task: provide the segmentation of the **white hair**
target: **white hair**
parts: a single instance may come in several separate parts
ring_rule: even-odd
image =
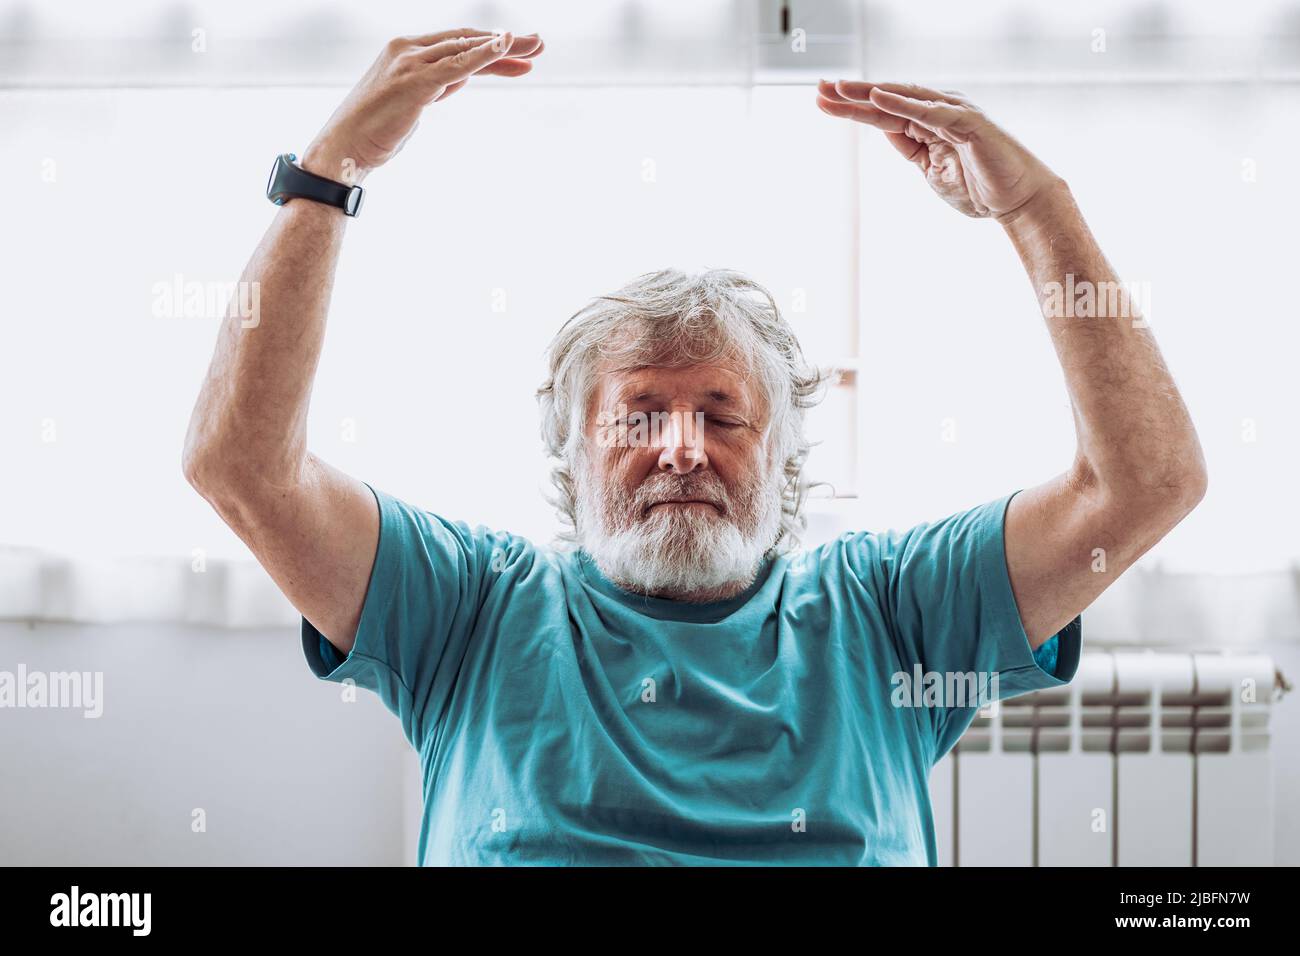
[[[807,528],[802,508],[809,486],[801,473],[811,445],[804,436],[804,412],[819,402],[828,375],[806,362],[797,339],[767,289],[734,270],[715,269],[694,275],[670,268],[641,276],[612,294],[599,296],[570,318],[555,336],[548,350],[549,376],[537,392],[541,413],[541,431],[549,455],[557,461],[551,475],[558,494],[552,500],[567,528],[559,535],[560,541],[577,543],[579,512],[575,474],[598,365],[609,362],[614,369],[652,366],[671,368],[731,362],[742,368],[765,402],[777,460],[783,463],[781,515],[774,548],[791,550]]]

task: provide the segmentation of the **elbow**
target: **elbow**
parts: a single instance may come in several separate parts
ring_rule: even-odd
[[[197,416],[191,421],[185,437],[181,455],[181,464],[182,474],[191,487],[202,494],[204,489],[212,480],[216,456],[210,436],[206,436]]]
[[[196,447],[191,433],[186,438],[181,454],[181,470],[185,479],[195,490],[199,490],[199,484],[202,479],[203,468],[199,451]]]
[[[1203,452],[1199,442],[1193,434],[1187,450],[1178,458],[1176,467],[1169,468],[1170,477],[1164,483],[1169,492],[1175,509],[1180,511],[1179,520],[1197,507],[1204,498],[1208,490],[1208,472]]]
[[[181,457],[182,472],[187,482],[201,495],[211,502],[215,496],[221,496],[251,481],[255,476],[270,470],[249,451],[247,442],[241,443],[235,440],[229,427],[218,427],[195,418],[187,432]]]
[[[1184,502],[1187,513],[1199,505],[1204,498],[1208,490],[1208,472],[1202,459],[1198,467],[1190,472],[1183,482],[1184,488]]]
[[[188,440],[182,452],[181,461],[182,473],[189,485],[202,495],[207,496],[207,490],[213,486],[215,479],[214,455],[207,449]]]
[[[182,471],[187,482],[227,525],[238,534],[241,528],[247,527],[248,517],[249,488],[238,476],[237,471],[218,449],[207,445],[187,443],[182,455]]]
[[[1140,507],[1158,519],[1163,517],[1170,527],[1179,522],[1194,510],[1204,498],[1208,489],[1208,477],[1205,469],[1203,465],[1164,472],[1159,480],[1144,488],[1135,497]]]
[[[1094,470],[1082,456],[1076,461],[1070,477],[1072,486],[1084,497],[1092,501],[1097,512],[1113,516],[1117,527],[1129,529],[1149,546],[1160,539],[1190,514],[1204,499],[1208,490],[1208,473],[1200,444],[1194,441],[1183,454],[1165,457],[1161,467],[1154,467],[1150,460],[1121,468],[1111,468],[1105,471]]]
[[[1182,467],[1148,476],[1140,483],[1119,484],[1105,488],[1104,498],[1108,503],[1111,513],[1122,516],[1123,524],[1135,529],[1146,529],[1145,536],[1157,541],[1185,519],[1203,501],[1208,489],[1208,476],[1203,461],[1194,466]]]
[[[192,428],[186,439],[181,458],[182,473],[191,487],[207,500],[213,501],[215,495],[223,494],[237,479],[238,464],[229,447],[210,439],[206,439]]]
[[[286,453],[272,456],[255,456],[226,442],[198,440],[190,434],[182,453],[182,473],[192,488],[221,514],[228,524],[238,518],[250,507],[274,507],[288,489],[301,483],[307,456]]]

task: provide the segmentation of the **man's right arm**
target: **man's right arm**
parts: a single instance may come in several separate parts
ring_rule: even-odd
[[[333,277],[347,220],[342,210],[299,198],[283,205],[240,279],[258,285],[258,321],[227,318],[190,422],[183,462],[185,476],[249,548],[292,604],[344,655],[354,644],[378,542],[380,513],[367,485],[329,466],[306,449],[306,425],[312,384],[322,346]],[[331,179],[358,181],[397,152],[413,130],[424,106],[459,90],[474,72],[518,76],[530,70],[526,58],[541,51],[540,38],[505,36],[496,42],[488,31],[464,29],[392,41],[303,156],[303,168]]]
[[[245,543],[289,600],[344,654],[351,649],[378,540],[378,509],[366,485],[328,466],[306,449],[306,421],[312,383],[323,340],[331,286],[347,218],[341,210],[305,200],[293,200],[282,207],[241,278],[259,284],[259,321],[244,328],[240,317],[227,318],[191,420],[184,457],[185,476]]]

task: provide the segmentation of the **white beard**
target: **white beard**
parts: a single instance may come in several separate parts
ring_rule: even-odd
[[[724,600],[748,588],[777,539],[782,515],[779,471],[747,483],[736,495],[730,494],[714,472],[695,472],[682,476],[659,473],[648,478],[631,496],[609,483],[594,488],[585,462],[574,467],[578,542],[606,577],[626,590],[695,603]],[[697,497],[723,502],[724,514],[707,507],[658,507],[644,515],[646,504],[666,497]]]

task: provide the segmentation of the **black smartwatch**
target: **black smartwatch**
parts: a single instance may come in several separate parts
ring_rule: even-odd
[[[360,186],[341,183],[322,177],[302,169],[294,163],[296,155],[289,153],[278,156],[268,181],[267,198],[277,205],[282,205],[290,199],[303,198],[340,208],[348,216],[357,217],[361,208],[364,191]]]

